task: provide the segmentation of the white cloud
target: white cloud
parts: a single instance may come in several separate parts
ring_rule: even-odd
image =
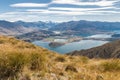
[[[120,12],[116,11],[106,11],[102,10],[100,11],[89,11],[89,13],[101,13],[114,14],[120,14]]]
[[[52,3],[65,4],[70,4],[78,2],[78,0],[52,0]]]
[[[108,9],[114,9],[116,7],[107,7],[95,8],[70,8],[58,7],[51,7],[47,9],[52,10],[61,10],[74,11],[79,11],[77,12],[82,11],[88,11],[95,10]]]
[[[94,2],[89,1],[91,2],[82,2],[79,0],[52,0],[52,2],[48,3],[43,3],[45,4],[41,3],[20,3],[12,4],[9,6],[14,7],[47,7],[52,4],[68,4],[82,6],[91,6],[89,5],[94,6],[100,6],[104,7],[109,6],[113,6],[114,3],[120,1],[118,0],[105,0],[97,1],[97,0]]]
[[[64,20],[64,18],[74,19],[77,20],[77,17],[72,17],[75,16],[91,16],[96,15],[100,16],[101,15],[106,16],[104,15],[109,15],[114,14],[112,15],[119,14],[120,12],[120,11],[116,10],[117,11],[111,11],[119,8],[114,7],[113,4],[119,0],[101,0],[103,1],[97,0],[89,0],[89,2],[81,2],[81,0],[52,0],[52,2],[44,4],[38,3],[20,3],[12,4],[9,6],[14,7],[24,7],[24,10],[19,11],[9,12],[1,14],[0,13],[0,18],[3,19],[7,19],[11,21],[21,20],[30,21],[36,21],[43,20],[43,21],[47,20],[51,20],[55,19]],[[67,4],[78,5],[78,7],[79,8],[72,8],[68,6],[69,7],[52,7],[48,5],[52,5],[53,4]],[[94,6],[101,6],[98,8],[80,8],[79,6],[91,6],[89,5]],[[39,9],[39,7],[49,7],[46,9]],[[94,3],[93,1],[94,1],[95,1]]]
[[[50,3],[53,4],[53,3],[58,4],[66,4],[79,5],[91,5],[104,6],[111,6],[116,2],[119,0],[105,0],[94,2],[82,2],[78,0],[54,0]]]
[[[19,20],[31,22],[32,21],[36,21],[43,20],[42,18],[41,20],[42,16],[40,14],[38,17],[37,12],[35,16],[35,13],[25,12],[6,12],[8,13],[4,13],[0,14],[0,18],[4,20],[13,21],[11,22],[16,21],[18,21]]]
[[[35,3],[19,3],[15,4],[12,4],[9,6],[14,7],[47,7],[49,5],[47,4]]]
[[[16,21],[21,20],[29,22],[34,21],[50,21],[48,20],[52,21],[56,21],[54,22],[58,21],[56,22],[63,21],[61,22],[66,21],[73,20],[74,17],[74,20],[80,20],[82,16],[82,19],[89,19],[90,21],[91,17],[90,19],[91,15],[93,19],[94,16],[95,19],[96,20],[100,20],[98,19],[102,17],[104,16],[108,16],[109,13],[114,13],[114,14],[118,13],[119,16],[119,13],[115,11],[108,11],[110,12],[104,11],[99,11],[101,12],[95,11],[84,12],[80,12],[72,11],[74,12],[70,11],[72,12],[62,11],[48,11],[50,10],[42,11],[42,12],[38,10],[36,10],[36,11],[32,9],[33,10],[28,10],[24,12],[16,12],[18,11],[14,12],[9,12],[0,14],[0,19],[11,21]],[[106,18],[108,21],[112,19],[109,18],[111,18],[110,16]],[[116,20],[120,20],[120,19],[116,17]],[[98,17],[96,18],[95,16],[99,16],[99,18]],[[108,14],[105,14],[106,13]]]
[[[46,9],[28,9],[25,11],[32,12],[40,12],[49,11]]]

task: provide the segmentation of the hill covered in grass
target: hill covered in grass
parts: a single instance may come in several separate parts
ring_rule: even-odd
[[[0,80],[120,80],[120,60],[118,59],[110,59],[106,60],[102,59],[90,59],[86,57],[80,56],[75,56],[61,55],[43,48],[42,48],[26,42],[18,40],[12,37],[0,36]]]

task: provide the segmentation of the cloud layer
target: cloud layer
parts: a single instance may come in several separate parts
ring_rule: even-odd
[[[10,7],[15,8],[17,9],[14,11],[4,13],[0,14],[0,18],[5,19],[10,19],[11,21],[16,20],[29,20],[35,18],[37,20],[46,20],[44,19],[49,20],[60,21],[60,19],[64,20],[62,18],[66,17],[66,20],[73,19],[79,20],[81,18],[78,16],[86,16],[85,18],[86,20],[86,17],[89,18],[88,16],[111,16],[111,15],[113,16],[117,14],[119,17],[120,15],[120,7],[117,5],[120,4],[120,0],[52,0],[51,2],[47,3],[19,3],[11,4]],[[18,18],[17,16],[19,15],[20,17]],[[115,19],[118,20],[118,19],[119,18]],[[56,15],[56,19],[55,17]],[[107,18],[106,20],[108,20]]]

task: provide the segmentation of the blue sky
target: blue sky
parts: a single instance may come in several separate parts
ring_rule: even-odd
[[[50,21],[61,22],[75,20],[75,21],[80,20],[100,21],[108,21],[112,22],[112,21],[116,22],[116,21],[120,22],[120,0],[1,0],[0,3],[0,20],[16,21],[21,20],[29,22],[36,21]]]

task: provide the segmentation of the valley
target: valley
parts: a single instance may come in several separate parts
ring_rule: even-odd
[[[120,80],[120,0],[0,0],[0,80]]]
[[[27,23],[19,22],[19,25],[22,25],[22,28],[18,26],[11,27],[16,23],[13,22],[9,24],[7,28],[2,30],[0,34],[5,36],[0,36],[0,79],[5,80],[115,80],[119,80],[120,76],[119,74],[120,72],[120,59],[119,61],[120,55],[119,51],[120,47],[119,34],[119,30],[115,28],[113,31],[109,30],[102,30],[96,31],[91,28],[89,28],[89,30],[85,28],[84,31],[86,32],[82,32],[82,27],[79,31],[75,30],[69,30],[65,31],[57,30],[51,30],[54,26],[59,24],[60,23],[55,23],[54,25],[49,24],[49,27],[44,24],[45,26],[43,27],[39,26],[35,27],[36,24],[32,24],[32,26],[28,25],[28,23]],[[7,21],[6,23],[6,20],[4,24],[0,22],[1,26],[0,25],[1,28],[5,28]],[[111,75],[111,77],[107,76]]]
[[[119,36],[119,29],[120,31],[119,25],[120,23],[118,22],[106,22],[88,21],[82,20],[80,21],[73,21],[60,23],[50,22],[44,22],[40,21],[36,22],[26,22],[20,21],[12,22],[4,21],[0,21],[0,28],[4,28],[0,32],[3,35],[7,35],[16,37],[18,39],[23,40],[27,42],[30,42],[36,45],[38,45],[53,51],[60,53],[66,53],[71,52],[77,50],[88,49],[94,47],[99,46],[107,42],[109,42],[114,41],[119,39],[118,34]],[[90,45],[89,46],[85,44],[90,44]],[[86,45],[87,47],[86,47],[82,45]],[[64,48],[66,49],[68,50],[64,50]],[[7,24],[7,29],[6,27]],[[74,46],[76,45],[77,47]],[[89,43],[93,43],[91,44]]]

